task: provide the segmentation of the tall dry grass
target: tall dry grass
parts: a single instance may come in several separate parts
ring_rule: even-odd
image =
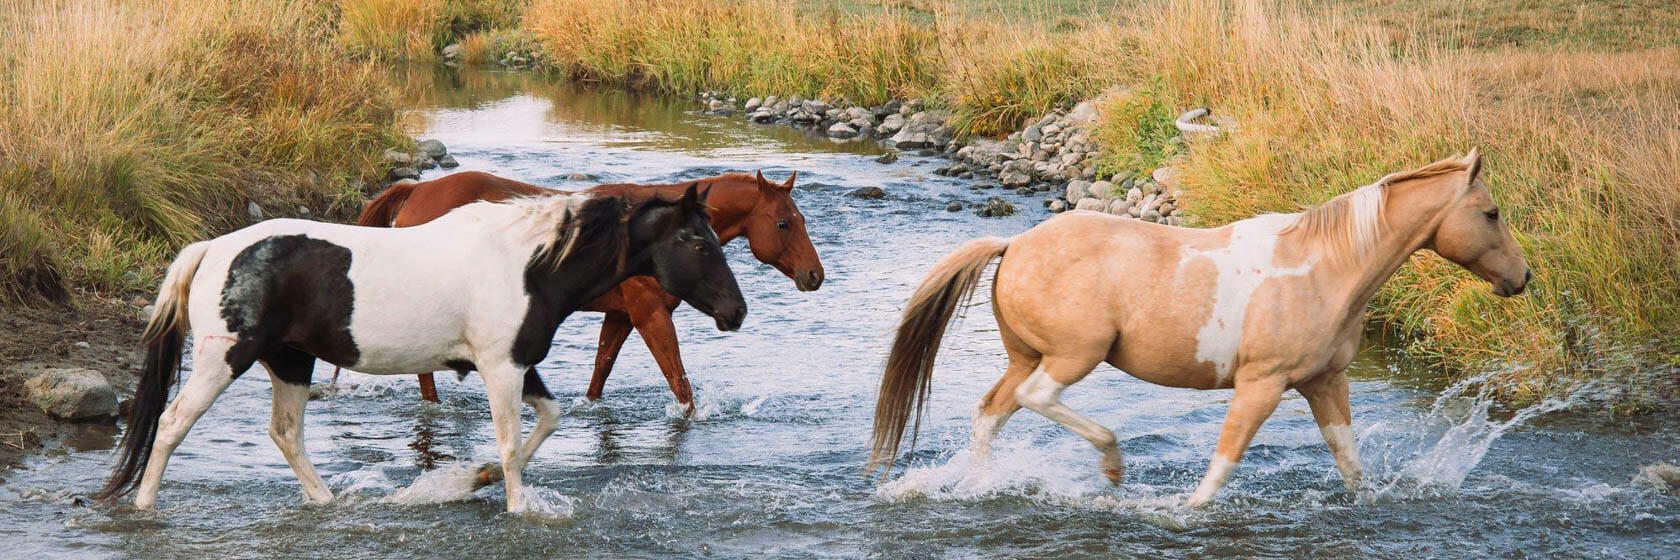
[[[328,12],[317,3],[138,1],[113,4],[95,1],[5,0],[0,19],[0,105],[0,219],[1,298],[12,301],[71,288],[119,290],[145,288],[176,247],[247,221],[247,202],[289,215],[305,204],[318,213],[356,206],[361,185],[377,177],[376,157],[384,145],[395,141],[393,93],[379,69],[347,60],[333,42]]]
[[[516,28],[527,0],[334,0],[338,21],[338,39],[348,50],[365,57],[384,60],[434,61],[443,47],[482,32]]]

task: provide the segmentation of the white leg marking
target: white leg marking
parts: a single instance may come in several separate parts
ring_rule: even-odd
[[[522,471],[540,447],[557,427],[562,412],[556,401],[552,399],[536,397],[528,397],[523,401],[536,411],[538,421],[532,432],[528,434],[520,450],[520,456],[518,468]]]
[[[1294,267],[1277,267],[1272,262],[1280,231],[1294,221],[1296,215],[1268,215],[1233,223],[1227,246],[1210,250],[1183,249],[1180,267],[1198,258],[1206,258],[1215,265],[1217,272],[1213,309],[1207,321],[1199,331],[1197,337],[1196,359],[1213,365],[1218,380],[1222,384],[1231,374],[1240,345],[1247,311],[1254,293],[1266,280],[1277,277],[1303,276],[1312,270],[1312,262]]]
[[[997,433],[1013,413],[1008,413],[989,415],[983,413],[986,402],[977,406],[972,425],[972,439],[971,446],[976,462],[984,462],[990,460],[992,449],[992,443]]]
[[[1336,465],[1344,480],[1344,484],[1349,492],[1356,492],[1360,489],[1362,482],[1362,468],[1359,461],[1357,445],[1349,425],[1330,425],[1320,427],[1323,436],[1335,459]]]
[[[1235,461],[1216,454],[1212,458],[1208,469],[1202,481],[1186,503],[1186,507],[1197,508],[1209,502],[1225,483],[1236,465]]]
[[[521,430],[519,409],[524,369],[510,364],[504,364],[481,369],[481,376],[485,384],[497,441],[497,448],[502,467],[507,499],[507,512],[519,512],[523,510],[521,495],[520,434]]]
[[[1111,430],[1081,415],[1059,402],[1059,396],[1066,387],[1050,378],[1041,365],[1016,388],[1016,398],[1020,404],[1066,427],[1086,439],[1104,455],[1102,465],[1104,473],[1111,481],[1118,482],[1123,473],[1123,460],[1117,445],[1117,439]]]
[[[330,502],[333,496],[329,488],[317,473],[305,452],[303,430],[303,416],[310,386],[289,384],[270,374],[273,388],[273,399],[270,436],[300,481],[304,495],[309,502],[319,504]]]
[[[234,341],[228,337],[199,337],[195,344],[194,370],[177,396],[168,406],[160,418],[156,437],[134,501],[136,508],[149,509],[155,502],[169,457],[197,421],[233,380],[233,374],[225,361],[225,353]]]

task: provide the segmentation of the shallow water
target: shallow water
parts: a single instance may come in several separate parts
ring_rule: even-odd
[[[295,478],[267,437],[269,381],[258,371],[240,378],[196,427],[171,462],[156,511],[79,504],[77,497],[99,487],[113,462],[108,435],[75,451],[36,458],[0,485],[0,557],[273,557],[332,558],[553,556],[576,557],[1305,557],[1567,557],[1668,558],[1680,556],[1680,501],[1631,482],[1640,465],[1680,458],[1680,438],[1671,419],[1614,422],[1568,410],[1570,400],[1497,413],[1468,385],[1433,391],[1415,379],[1433,374],[1376,345],[1354,365],[1353,401],[1368,490],[1346,494],[1303,400],[1291,394],[1261,431],[1233,480],[1209,509],[1190,513],[1177,507],[1203,474],[1230,393],[1163,389],[1105,367],[1066,393],[1066,403],[1117,431],[1128,459],[1128,480],[1111,488],[1098,473],[1096,452],[1077,436],[1026,410],[1003,430],[993,465],[975,469],[966,452],[969,412],[1005,365],[988,306],[978,305],[946,336],[921,444],[910,466],[879,487],[860,471],[885,347],[904,299],[932,262],[966,238],[1017,233],[1048,216],[1035,199],[1003,195],[1022,204],[1022,215],[989,219],[943,211],[947,201],[980,201],[967,182],[931,174],[941,160],[911,157],[896,165],[876,165],[866,143],[838,144],[802,132],[685,112],[691,103],[546,83],[520,74],[416,74],[408,79],[424,86],[423,136],[442,139],[464,166],[569,189],[594,183],[563,179],[577,171],[608,181],[673,181],[758,168],[777,181],[799,170],[796,194],[828,273],[820,292],[803,293],[736,242],[728,251],[751,310],[740,333],[718,333],[710,320],[685,306],[676,320],[700,409],[693,420],[680,420],[660,374],[637,338],[627,344],[601,403],[583,402],[600,316],[580,314],[563,325],[541,373],[568,409],[563,422],[526,471],[533,512],[505,515],[500,486],[471,490],[472,470],[496,455],[478,378],[439,375],[442,405],[420,404],[411,378],[345,374],[335,394],[309,403],[306,446],[339,499],[326,506],[304,506]],[[885,187],[887,199],[867,202],[842,195],[866,184]]]

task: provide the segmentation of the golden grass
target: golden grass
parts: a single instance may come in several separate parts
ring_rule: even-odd
[[[526,0],[335,0],[338,13],[338,39],[349,50],[362,56],[377,59],[420,61],[435,61],[443,47],[479,32],[515,28]]]
[[[302,203],[320,212],[355,206],[361,185],[375,177],[377,152],[396,138],[391,90],[375,67],[347,62],[329,39],[322,6],[311,3],[140,1],[117,4],[93,1],[5,0],[0,16],[0,107],[0,157],[1,245],[7,249],[0,284],[27,286],[17,270],[44,265],[71,287],[105,290],[144,289],[177,246],[244,222],[247,201],[290,214]]]

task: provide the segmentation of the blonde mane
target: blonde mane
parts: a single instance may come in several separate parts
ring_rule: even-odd
[[[1295,222],[1285,228],[1284,232],[1299,231],[1309,238],[1316,240],[1334,256],[1344,259],[1362,259],[1373,249],[1387,228],[1384,211],[1389,189],[1397,183],[1430,178],[1469,169],[1468,163],[1456,158],[1448,158],[1413,170],[1388,174],[1375,183],[1338,196],[1324,203],[1301,212]]]
[[[474,219],[490,229],[502,228],[519,245],[528,245],[546,261],[555,266],[573,250],[581,222],[577,217],[584,204],[595,196],[585,193],[557,193],[550,195],[512,197],[502,201],[478,201],[455,210],[445,217],[454,216],[458,219]]]

